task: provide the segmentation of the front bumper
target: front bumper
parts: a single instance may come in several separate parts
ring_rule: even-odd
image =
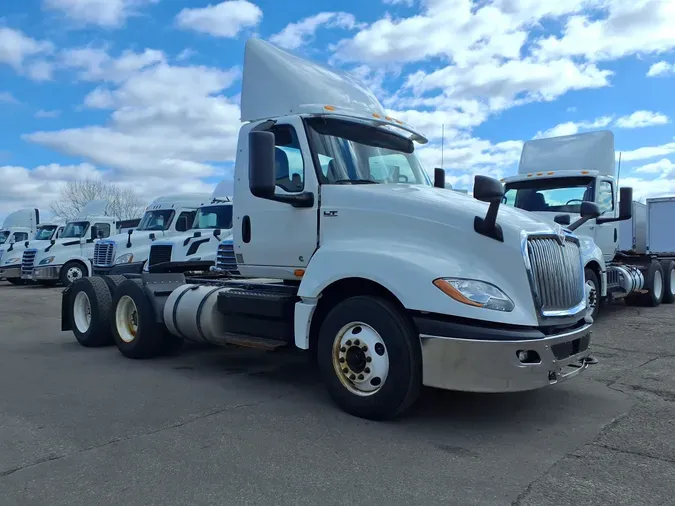
[[[110,267],[106,267],[94,266],[93,269],[94,275],[112,275],[135,274],[141,274],[143,268],[144,262],[135,262],[131,263],[117,264]]]
[[[62,265],[49,265],[47,266],[35,266],[32,271],[30,275],[22,274],[21,279],[31,279],[36,281],[51,280],[58,280],[59,278]]]
[[[512,392],[532,390],[565,381],[583,372],[589,366],[585,358],[590,355],[591,323],[581,322],[573,328],[562,330],[552,335],[545,335],[537,328],[507,329],[495,327],[442,321],[422,317],[414,319],[420,332],[423,360],[423,385],[444,389],[475,392]],[[526,363],[522,361],[517,354],[524,350],[530,355]]]
[[[21,278],[21,265],[13,265],[11,266],[4,267],[0,269],[0,279],[6,279]]]

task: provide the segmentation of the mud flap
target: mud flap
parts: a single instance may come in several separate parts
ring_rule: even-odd
[[[72,330],[70,293],[70,286],[63,290],[62,294],[61,313],[61,331],[68,331]]]

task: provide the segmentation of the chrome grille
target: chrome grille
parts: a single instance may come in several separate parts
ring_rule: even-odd
[[[557,237],[528,237],[527,242],[527,251],[530,267],[530,280],[537,304],[543,316],[563,315],[584,301],[585,295],[580,247],[576,242],[567,238],[562,241]]]
[[[21,271],[21,275],[28,275],[32,274],[32,272],[34,265],[35,258],[37,254],[37,249],[28,249],[24,251],[22,258]]]
[[[216,259],[216,267],[225,271],[235,273],[239,273],[234,251],[233,241],[224,241],[219,244]]]
[[[151,245],[148,261],[149,266],[171,261],[172,245]]]
[[[113,242],[99,241],[95,246],[94,251],[93,262],[94,266],[99,267],[112,267],[114,262],[114,257],[115,245]]]
[[[1,261],[4,253],[4,249],[0,249],[0,263]]]

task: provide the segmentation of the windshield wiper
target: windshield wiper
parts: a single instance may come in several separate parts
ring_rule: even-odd
[[[378,182],[374,180],[370,179],[341,179],[339,180],[333,181],[332,184],[378,184]]]

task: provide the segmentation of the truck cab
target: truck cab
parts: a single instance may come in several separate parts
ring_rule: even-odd
[[[155,265],[168,263],[175,264],[189,264],[194,268],[207,271],[215,264],[219,242],[232,236],[233,202],[232,196],[233,190],[232,181],[226,180],[220,183],[213,192],[210,202],[200,207],[196,212],[194,219],[188,232],[162,241],[155,241],[151,246],[147,264],[146,271]]]
[[[7,279],[10,283],[19,285],[24,284],[21,279],[21,264],[23,253],[28,247],[39,248],[43,243],[46,247],[48,241],[52,239],[58,239],[63,231],[64,227],[63,223],[58,220],[50,220],[50,221],[39,224],[36,232],[31,239],[18,243],[11,244],[6,247],[0,247],[0,279]]]
[[[630,231],[621,223],[632,220],[634,206],[632,199],[632,188],[618,188],[618,167],[615,160],[614,137],[612,131],[597,131],[557,137],[531,140],[524,144],[517,175],[502,180],[505,186],[504,204],[530,212],[572,230],[580,239],[583,249],[585,282],[590,314],[596,317],[603,303],[623,297],[627,303],[661,302],[664,293],[653,298],[654,286],[663,292],[665,271],[656,256],[648,255],[643,240],[633,245],[633,237],[620,237]],[[598,217],[579,224],[581,208],[589,203],[595,203],[601,212]],[[645,231],[636,233],[638,237],[644,237]],[[628,240],[632,246],[626,250]]]
[[[156,241],[161,241],[179,234],[184,234],[192,226],[198,208],[210,199],[208,194],[183,194],[158,197],[147,207],[143,216],[136,228],[97,242],[94,249],[93,262],[94,273],[100,275],[108,274],[141,273],[147,261],[151,246]]]
[[[6,217],[0,230],[0,246],[3,250],[12,249],[12,245],[24,242],[34,235],[40,222],[40,214],[39,209],[28,209],[21,209],[10,214]]]
[[[57,239],[51,239],[45,247],[30,247],[24,251],[22,258],[21,273],[21,279],[29,281],[35,281],[41,284],[50,286],[59,283],[68,286],[73,282],[92,273],[92,259],[94,252],[95,242],[115,234],[121,225],[137,225],[138,220],[128,221],[121,221],[113,217],[102,214],[107,206],[107,201],[94,201],[83,208],[79,217],[66,223],[61,236]]]

